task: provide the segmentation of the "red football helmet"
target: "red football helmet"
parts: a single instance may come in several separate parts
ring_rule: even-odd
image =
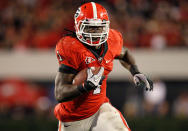
[[[78,9],[74,16],[75,22],[75,27],[77,38],[82,42],[91,46],[97,46],[107,41],[108,37],[109,29],[109,20],[107,12],[105,8],[99,4],[93,2],[89,2],[89,3],[84,4],[80,7]]]

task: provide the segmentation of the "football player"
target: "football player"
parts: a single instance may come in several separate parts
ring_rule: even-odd
[[[112,70],[113,66],[113,60],[117,58],[120,62],[133,76],[136,86],[143,87],[150,92],[153,88],[152,81],[148,79],[145,75],[141,73],[138,69],[134,59],[128,50],[123,47],[123,42],[122,35],[116,30],[109,28],[110,21],[106,9],[102,6],[94,2],[86,3],[79,7],[74,17],[75,21],[75,32],[71,35],[63,37],[58,43],[56,47],[56,53],[59,63],[59,70],[56,76],[55,83],[55,99],[59,102],[56,106],[54,110],[55,115],[59,121],[59,131],[131,131],[121,113],[114,107],[110,104],[109,100],[106,95],[106,82],[108,75]],[[72,84],[73,79],[77,73],[87,67],[87,78],[84,83],[80,85],[76,85]],[[99,72],[95,76],[92,72],[90,67],[101,67]]]

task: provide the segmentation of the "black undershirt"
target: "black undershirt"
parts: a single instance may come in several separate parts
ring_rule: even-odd
[[[92,46],[88,47],[88,48],[96,53],[97,53],[98,56],[100,56],[102,51],[102,45],[98,48],[97,48],[94,46]]]

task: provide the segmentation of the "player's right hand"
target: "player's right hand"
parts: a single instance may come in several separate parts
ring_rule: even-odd
[[[95,75],[92,73],[92,69],[90,68],[87,69],[87,79],[84,83],[84,85],[85,89],[89,91],[92,90],[96,89],[100,84],[101,86],[103,79],[104,81],[103,71],[104,73],[104,67],[101,67],[98,73]]]

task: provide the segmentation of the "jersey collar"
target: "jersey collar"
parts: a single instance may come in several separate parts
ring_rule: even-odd
[[[108,45],[106,41],[102,46],[104,46],[101,48],[103,48],[100,54],[100,55],[95,51],[94,50],[90,48],[91,47],[85,44],[82,44],[89,50],[90,50],[91,53],[97,58],[99,62],[102,62],[103,59],[108,50]]]

